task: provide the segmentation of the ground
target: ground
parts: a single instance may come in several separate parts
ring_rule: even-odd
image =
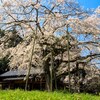
[[[25,91],[17,89],[18,90],[0,90],[0,100],[100,100],[100,96],[93,95],[89,94],[80,94],[74,93],[76,94],[65,93],[60,91],[50,92],[49,93],[45,91]]]

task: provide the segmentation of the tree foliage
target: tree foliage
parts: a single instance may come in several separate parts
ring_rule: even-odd
[[[4,56],[10,53],[10,62],[9,64],[11,68],[13,68],[17,66],[18,68],[22,68],[24,67],[28,69],[27,75],[27,79],[26,84],[28,83],[28,79],[30,71],[30,70],[32,66],[43,67],[46,73],[46,80],[48,84],[48,88],[52,90],[52,86],[53,80],[55,80],[57,77],[67,73],[68,72],[69,74],[69,84],[71,79],[70,75],[71,69],[74,67],[72,66],[76,67],[77,66],[69,63],[79,63],[84,62],[84,64],[89,65],[97,65],[97,60],[99,60],[100,58],[100,53],[96,53],[100,51],[100,46],[99,48],[100,42],[99,44],[100,37],[99,32],[100,34],[100,7],[99,7],[93,11],[89,11],[85,10],[81,7],[80,6],[76,0],[3,0],[0,5],[1,5],[0,10],[0,24],[1,29],[7,31],[15,30],[17,31],[13,33],[14,37],[9,39],[12,41],[8,42],[10,40],[5,41],[10,45],[7,47],[11,47],[5,50],[4,51],[6,42],[1,41],[0,47],[1,55]],[[1,40],[3,40],[3,37],[1,37]],[[68,66],[69,66],[69,70],[68,71]],[[22,39],[23,37],[23,41],[21,41]],[[65,71],[63,70],[65,67]],[[83,56],[82,54],[83,51]]]

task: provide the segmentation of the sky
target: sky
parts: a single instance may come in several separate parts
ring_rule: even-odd
[[[99,5],[100,7],[100,0],[78,0],[79,4],[86,9],[89,8],[93,8],[96,9]],[[89,54],[90,52],[87,50],[83,51],[81,53],[82,56],[85,56]],[[84,39],[83,36],[81,36],[79,37],[81,41]],[[100,67],[100,65],[99,64],[96,64],[99,69]],[[95,61],[98,63],[99,62],[100,64],[100,61],[98,60]]]
[[[100,6],[100,0],[78,0],[79,4],[85,8],[98,8],[96,7]]]

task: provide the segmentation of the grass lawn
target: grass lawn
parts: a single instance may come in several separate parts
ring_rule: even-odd
[[[0,100],[100,100],[100,96],[93,95],[89,94],[75,94],[77,93],[73,94],[60,92],[61,91],[49,92],[49,93],[45,91],[44,92],[42,91],[29,91],[15,90],[0,90]]]

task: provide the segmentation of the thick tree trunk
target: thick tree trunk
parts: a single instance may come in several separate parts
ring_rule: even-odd
[[[33,36],[33,43],[32,50],[30,58],[29,66],[28,71],[26,77],[26,78],[25,90],[27,90],[29,77],[32,64],[32,60],[35,48],[36,34],[37,36],[38,28],[38,9],[36,9],[36,31],[34,32],[34,30],[31,26],[30,24],[30,27],[33,31],[34,33],[33,34],[34,38]]]
[[[55,88],[57,91],[57,82],[56,73],[54,71],[54,78]]]
[[[26,78],[25,90],[29,89],[28,88],[28,84],[30,72],[32,64],[32,60],[34,52],[35,45],[36,35],[33,39],[33,44],[31,53],[29,65],[28,70],[26,77]]]
[[[50,78],[49,74],[46,74],[46,88],[49,93],[50,90]]]
[[[69,92],[71,92],[71,81],[70,68],[70,51],[69,47],[70,45],[69,44],[70,40],[70,36],[68,30],[68,25],[67,28],[67,46],[68,58],[68,69],[69,81]]]
[[[53,85],[53,70],[54,66],[53,55],[53,51],[51,51],[51,60],[50,73],[50,91],[52,91]]]

